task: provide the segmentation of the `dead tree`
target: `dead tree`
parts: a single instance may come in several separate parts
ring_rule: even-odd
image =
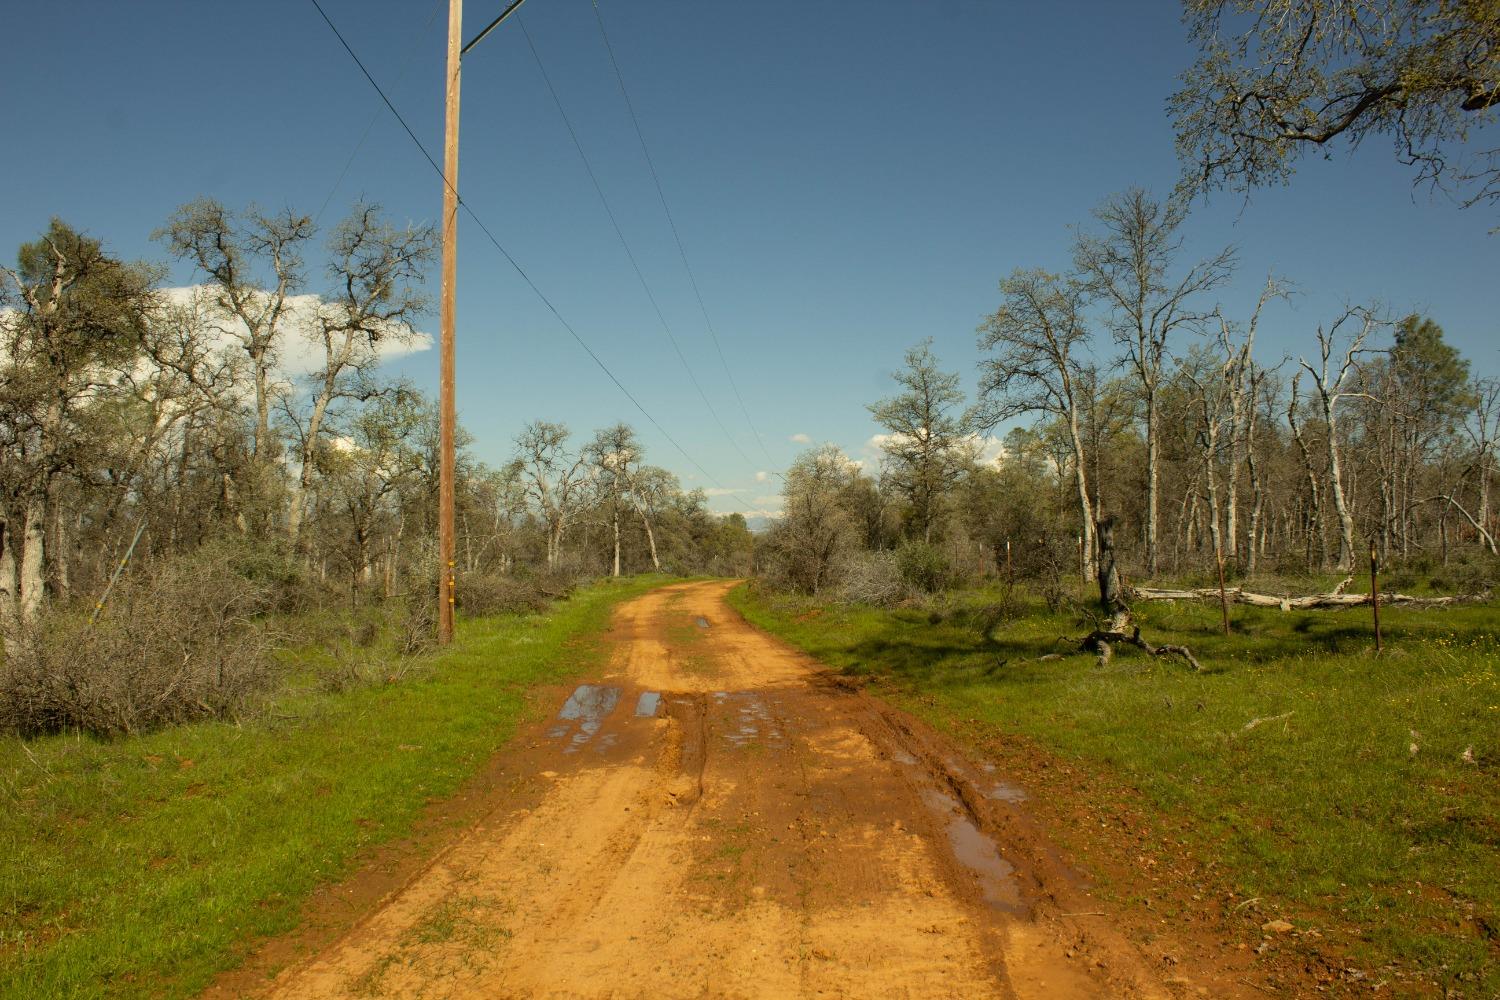
[[[1178,656],[1196,671],[1202,671],[1202,666],[1187,647],[1179,645],[1155,645],[1144,640],[1129,608],[1116,563],[1113,536],[1116,519],[1110,514],[1098,522],[1096,536],[1099,552],[1097,567],[1101,606],[1107,621],[1081,640],[1080,649],[1096,653],[1100,667],[1106,666],[1113,654],[1113,644],[1124,643],[1137,647],[1153,657]]]

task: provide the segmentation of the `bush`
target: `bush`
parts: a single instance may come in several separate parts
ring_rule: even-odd
[[[887,608],[896,606],[909,596],[909,589],[896,553],[888,551],[854,552],[844,560],[842,571],[841,599],[846,602]]]
[[[468,615],[477,616],[500,614],[512,614],[544,611],[549,605],[553,595],[543,591],[536,577],[525,577],[489,574],[463,575],[457,582],[456,595],[457,607]]]
[[[56,610],[13,639],[0,674],[0,729],[29,735],[75,729],[102,735],[129,733],[196,719],[234,716],[275,680],[276,670],[271,654],[276,638],[263,618],[278,602],[275,584],[246,575],[224,558],[224,548],[211,544],[191,554],[162,562],[121,582],[100,619],[91,626],[85,617]]]
[[[912,588],[925,593],[933,593],[945,589],[954,577],[949,559],[941,548],[924,542],[909,541],[902,544],[895,554],[902,579]]]

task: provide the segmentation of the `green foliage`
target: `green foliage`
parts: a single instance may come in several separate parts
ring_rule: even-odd
[[[897,558],[902,578],[912,588],[927,593],[934,593],[944,589],[952,583],[954,575],[951,563],[945,551],[939,546],[916,540],[910,540],[902,544],[897,551]]]
[[[1197,858],[1214,862],[1224,889],[1318,928],[1331,947],[1367,968],[1394,964],[1473,998],[1500,991],[1500,958],[1478,928],[1500,926],[1500,843],[1493,820],[1500,810],[1500,643],[1492,604],[1438,612],[1392,608],[1382,613],[1388,653],[1374,659],[1367,618],[1363,614],[1236,609],[1233,636],[1219,636],[1213,605],[1147,606],[1143,630],[1153,640],[1188,644],[1209,669],[1197,675],[1123,648],[1102,671],[1087,653],[1039,663],[1038,656],[1076,648],[1058,637],[1084,633],[1084,622],[1030,605],[1029,614],[1007,620],[991,613],[997,595],[980,591],[951,596],[949,614],[818,604],[821,615],[803,616],[813,602],[739,588],[730,599],[752,621],[846,672],[871,675],[879,690],[932,721],[978,739],[1016,733],[1064,758],[1138,788],[1174,842],[1182,837]],[[1257,914],[1231,916],[1247,939],[1258,940]],[[1102,816],[1114,812],[1116,801],[1081,803]]]

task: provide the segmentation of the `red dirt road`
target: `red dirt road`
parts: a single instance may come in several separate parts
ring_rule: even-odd
[[[1170,982],[1119,932],[1035,830],[1019,794],[912,719],[839,682],[807,658],[752,628],[722,602],[730,583],[695,583],[661,589],[621,607],[608,639],[612,647],[607,673],[575,691],[550,721],[520,740],[507,767],[530,792],[504,799],[330,946],[282,972],[260,993],[283,1000],[332,997],[491,998],[675,997],[1026,998],[1225,996],[1173,970]]]

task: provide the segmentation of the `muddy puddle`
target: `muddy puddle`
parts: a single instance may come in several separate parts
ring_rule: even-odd
[[[979,829],[955,798],[934,788],[926,788],[920,793],[924,804],[944,821],[950,846],[956,859],[976,876],[984,901],[992,907],[1012,914],[1025,915],[1029,912],[1016,877],[1014,867],[1002,857],[994,841]]]
[[[715,692],[713,697],[716,704],[732,707],[734,712],[721,736],[732,746],[739,748],[758,743],[781,745],[785,743],[785,736],[780,726],[773,717],[765,700],[761,695],[753,692]]]
[[[553,726],[546,732],[549,738],[560,739],[572,734],[563,753],[578,753],[599,734],[605,720],[618,704],[621,696],[621,689],[613,686],[584,684],[578,686],[563,705],[558,714],[559,724]],[[603,734],[595,748],[602,751],[614,745],[618,737],[614,734]],[[578,725],[575,732],[572,725],[575,721]]]

